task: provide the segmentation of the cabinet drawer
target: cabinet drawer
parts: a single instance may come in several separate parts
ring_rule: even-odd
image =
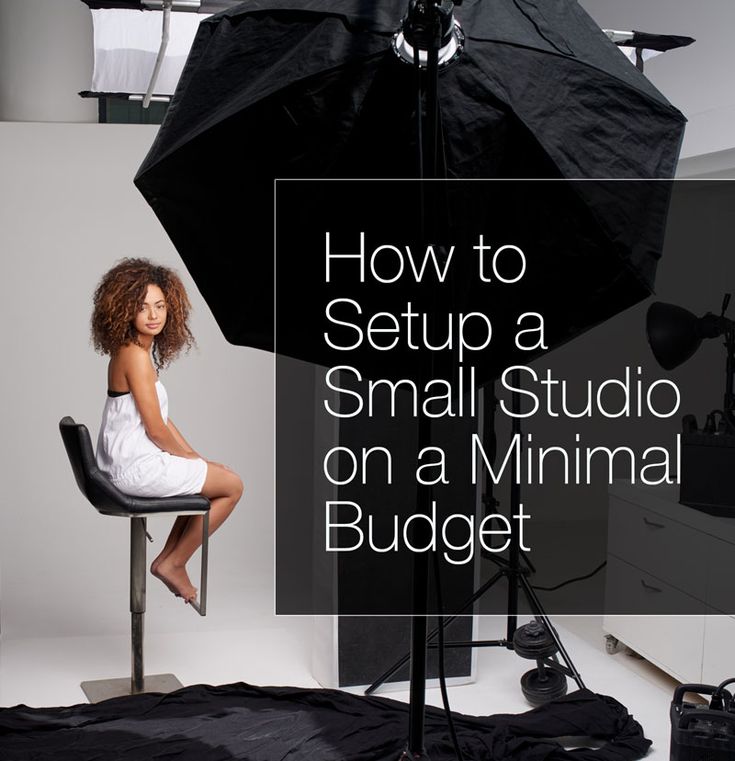
[[[710,538],[696,530],[641,507],[611,496],[609,518],[608,552],[620,559],[699,600],[705,600],[707,580],[706,563]]]
[[[612,615],[654,616],[659,615],[703,615],[705,611],[705,603],[679,590],[662,580],[609,554],[606,572],[605,613]]]
[[[702,602],[694,599],[616,558],[608,556],[604,629],[641,655],[681,681],[699,682],[702,674],[702,652],[704,640],[705,607]],[[645,588],[641,581],[662,591],[654,592]],[[674,612],[686,615],[666,615]]]

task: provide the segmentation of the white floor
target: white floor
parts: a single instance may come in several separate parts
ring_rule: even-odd
[[[260,685],[318,686],[310,673],[312,621],[307,618],[273,617],[259,613],[246,630],[212,631],[190,631],[180,634],[153,633],[146,636],[146,673],[173,672],[184,684],[245,682]],[[64,705],[85,702],[79,681],[129,674],[129,639],[126,635],[101,637],[69,637],[49,639],[0,639],[0,706],[10,706],[22,703],[33,706]],[[572,618],[554,620],[568,651],[590,690],[616,697],[640,721],[654,745],[649,755],[662,761],[668,757],[669,737],[668,708],[675,682],[654,667],[624,652],[613,655],[606,654],[600,618]],[[528,710],[519,688],[519,677],[532,665],[504,649],[486,648],[478,650],[477,682],[449,689],[452,710],[478,715]],[[505,619],[481,618],[481,636],[488,638],[502,636]],[[427,692],[427,703],[442,705],[438,688]],[[408,693],[391,691],[383,693],[395,699],[408,700]]]

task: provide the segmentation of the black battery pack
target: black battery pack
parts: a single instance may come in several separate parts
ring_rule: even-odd
[[[682,434],[681,449],[680,503],[716,516],[735,516],[735,435],[723,433],[707,433],[702,431],[686,432]]]
[[[734,680],[725,681],[719,686],[696,684],[685,684],[678,687],[675,691],[670,710],[671,732],[670,761],[733,761],[735,757],[735,703],[730,692],[723,688]],[[684,702],[685,693],[695,693],[711,696],[709,704],[700,704]]]

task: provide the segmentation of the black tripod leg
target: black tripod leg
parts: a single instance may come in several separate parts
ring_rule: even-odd
[[[519,579],[529,603],[535,615],[542,620],[553,640],[557,648],[559,653],[569,669],[573,678],[581,690],[586,688],[581,676],[574,665],[550,619],[544,610],[534,590],[525,576],[520,575]]]

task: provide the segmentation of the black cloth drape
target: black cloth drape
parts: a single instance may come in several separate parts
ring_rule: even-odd
[[[98,704],[53,708],[16,707],[0,709],[0,757],[5,761],[130,761],[174,759],[178,761],[222,761],[236,759],[259,761],[396,761],[405,747],[408,705],[390,699],[358,696],[339,691],[281,687],[259,687],[238,683],[221,686],[194,685],[167,695],[150,694],[113,699]],[[641,727],[618,701],[583,689],[526,713],[486,716],[453,715],[463,754],[467,761],[632,761],[644,757],[650,745]],[[432,761],[450,761],[454,756],[444,713],[435,707],[426,709],[426,749]],[[604,747],[567,750],[549,737],[591,737]]]

